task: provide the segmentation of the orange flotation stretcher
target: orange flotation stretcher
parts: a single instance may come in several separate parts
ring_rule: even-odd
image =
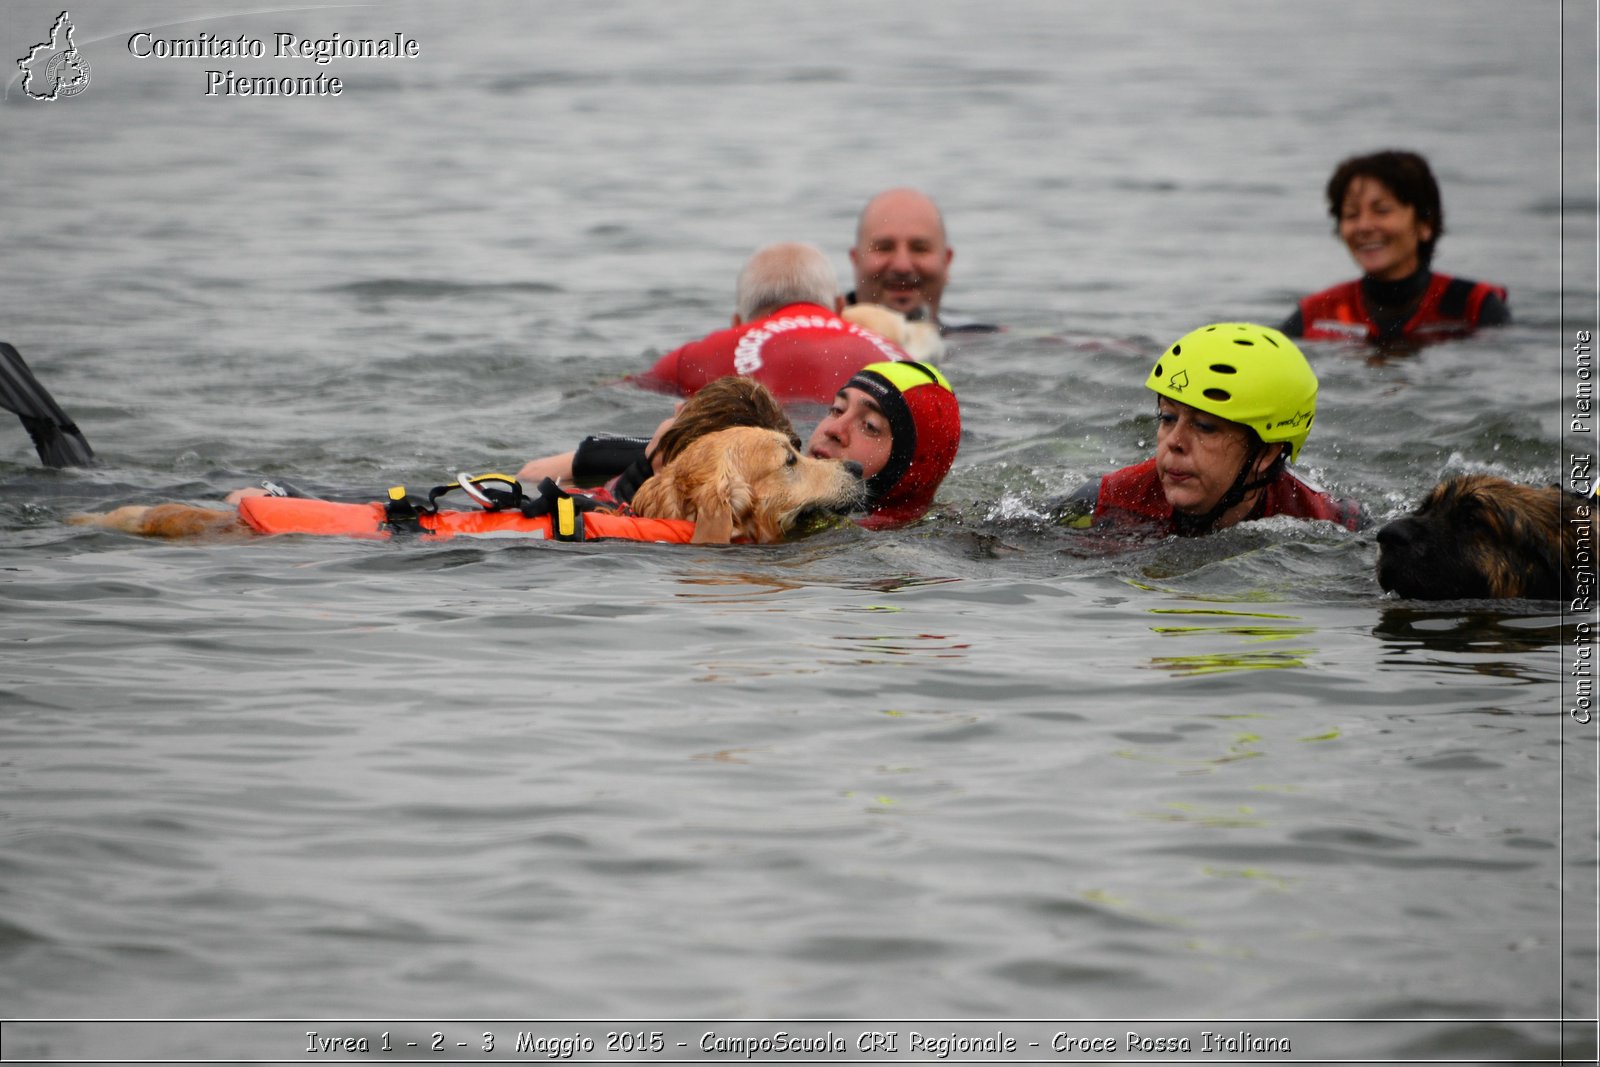
[[[559,490],[551,483],[541,484],[539,497],[525,497],[516,481],[503,475],[484,475],[473,479],[463,474],[456,483],[435,488],[424,501],[407,494],[402,486],[390,490],[390,500],[356,503],[278,496],[245,497],[238,505],[240,518],[261,534],[300,534],[382,540],[409,532],[431,542],[460,536],[568,541],[612,539],[689,544],[695,531],[693,521],[648,518],[602,510],[586,498]],[[473,511],[438,508],[437,498],[458,488],[480,503],[484,510]],[[496,483],[505,483],[510,489],[489,488]]]

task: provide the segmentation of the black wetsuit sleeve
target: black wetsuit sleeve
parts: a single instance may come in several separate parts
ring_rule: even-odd
[[[584,439],[575,451],[572,463],[573,483],[581,488],[600,485],[622,473],[644,457],[649,443],[647,438],[625,437],[610,435],[595,435]]]
[[[1297,307],[1293,313],[1285,320],[1279,328],[1281,332],[1292,338],[1301,338],[1304,334],[1304,322],[1302,310]]]
[[[1053,521],[1060,525],[1077,526],[1087,526],[1091,524],[1098,501],[1098,496],[1101,480],[1097,478],[1082,485],[1069,494],[1052,500],[1046,507]]]
[[[1507,303],[1495,293],[1490,293],[1485,298],[1481,306],[1478,321],[1478,326],[1497,326],[1510,324],[1511,314]]]

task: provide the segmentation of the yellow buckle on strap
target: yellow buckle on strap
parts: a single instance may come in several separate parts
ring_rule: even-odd
[[[584,539],[581,515],[577,510],[571,496],[562,496],[555,499],[555,512],[552,518],[552,532],[554,539],[564,541],[580,541]]]

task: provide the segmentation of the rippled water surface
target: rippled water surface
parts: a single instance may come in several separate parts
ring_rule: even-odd
[[[1400,144],[1432,158],[1449,208],[1438,267],[1510,286],[1513,327],[1390,360],[1358,347],[1308,345],[1323,391],[1305,470],[1382,521],[1411,507],[1441,475],[1477,470],[1540,484],[1562,479],[1566,354],[1573,323],[1594,322],[1592,5],[1168,2],[816,3],[792,10],[728,3],[481,3],[219,13],[191,2],[85,3],[70,9],[93,84],[69,101],[4,100],[2,337],[18,347],[97,448],[99,467],[43,471],[14,420],[0,426],[0,1016],[29,1019],[422,1019],[1425,1020],[1411,1031],[1330,1022],[1323,1055],[1462,1061],[1592,1055],[1594,1002],[1595,735],[1565,715],[1563,681],[1580,620],[1548,602],[1409,604],[1380,593],[1370,535],[1281,521],[1119,551],[1040,521],[1045,500],[1151,452],[1150,360],[1189,327],[1219,319],[1282,320],[1297,296],[1353,273],[1321,207],[1321,184],[1343,155]],[[597,430],[648,430],[668,404],[614,380],[728,319],[737,267],[761,243],[800,238],[827,248],[845,277],[855,212],[872,191],[905,182],[940,198],[957,252],[946,307],[1008,328],[958,340],[942,364],[960,392],[967,431],[935,515],[897,533],[835,529],[774,549],[488,543],[435,546],[284,538],[223,545],[161,545],[64,525],[70,511],[161,499],[207,500],[264,476],[381,489],[515,465]],[[155,60],[128,55],[129,33],[190,36],[409,34],[423,53],[414,61]],[[205,69],[341,76],[338,99],[205,98]],[[0,25],[7,57],[45,37],[59,7],[12,0]],[[36,1054],[86,1055],[88,1036],[44,1030]],[[263,1044],[227,1054],[295,1058],[304,1049]]]

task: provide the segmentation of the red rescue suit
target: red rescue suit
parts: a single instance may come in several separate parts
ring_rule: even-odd
[[[762,383],[781,401],[830,402],[842,386],[861,368],[874,362],[907,360],[908,355],[888,340],[843,319],[821,305],[801,303],[785,306],[770,316],[714,333],[663,355],[648,371],[630,378],[641,386],[690,396],[717,378],[733,375],[749,376]]]
[[[1492,295],[1504,302],[1508,291],[1503,287],[1435,273],[1431,277],[1415,312],[1400,329],[1400,336],[1408,340],[1422,342],[1466,335],[1476,329],[1485,300]],[[1302,337],[1309,340],[1381,340],[1381,330],[1368,311],[1362,290],[1362,281],[1357,279],[1306,297],[1299,304],[1303,327]]]
[[[1172,522],[1173,510],[1163,494],[1156,468],[1156,459],[1105,475],[1100,482],[1093,518],[1096,524],[1154,527],[1160,533],[1168,534],[1177,532]],[[1333,521],[1353,530],[1358,528],[1360,509],[1353,501],[1340,501],[1314,489],[1284,469],[1265,489],[1248,519],[1285,515],[1296,518]]]

